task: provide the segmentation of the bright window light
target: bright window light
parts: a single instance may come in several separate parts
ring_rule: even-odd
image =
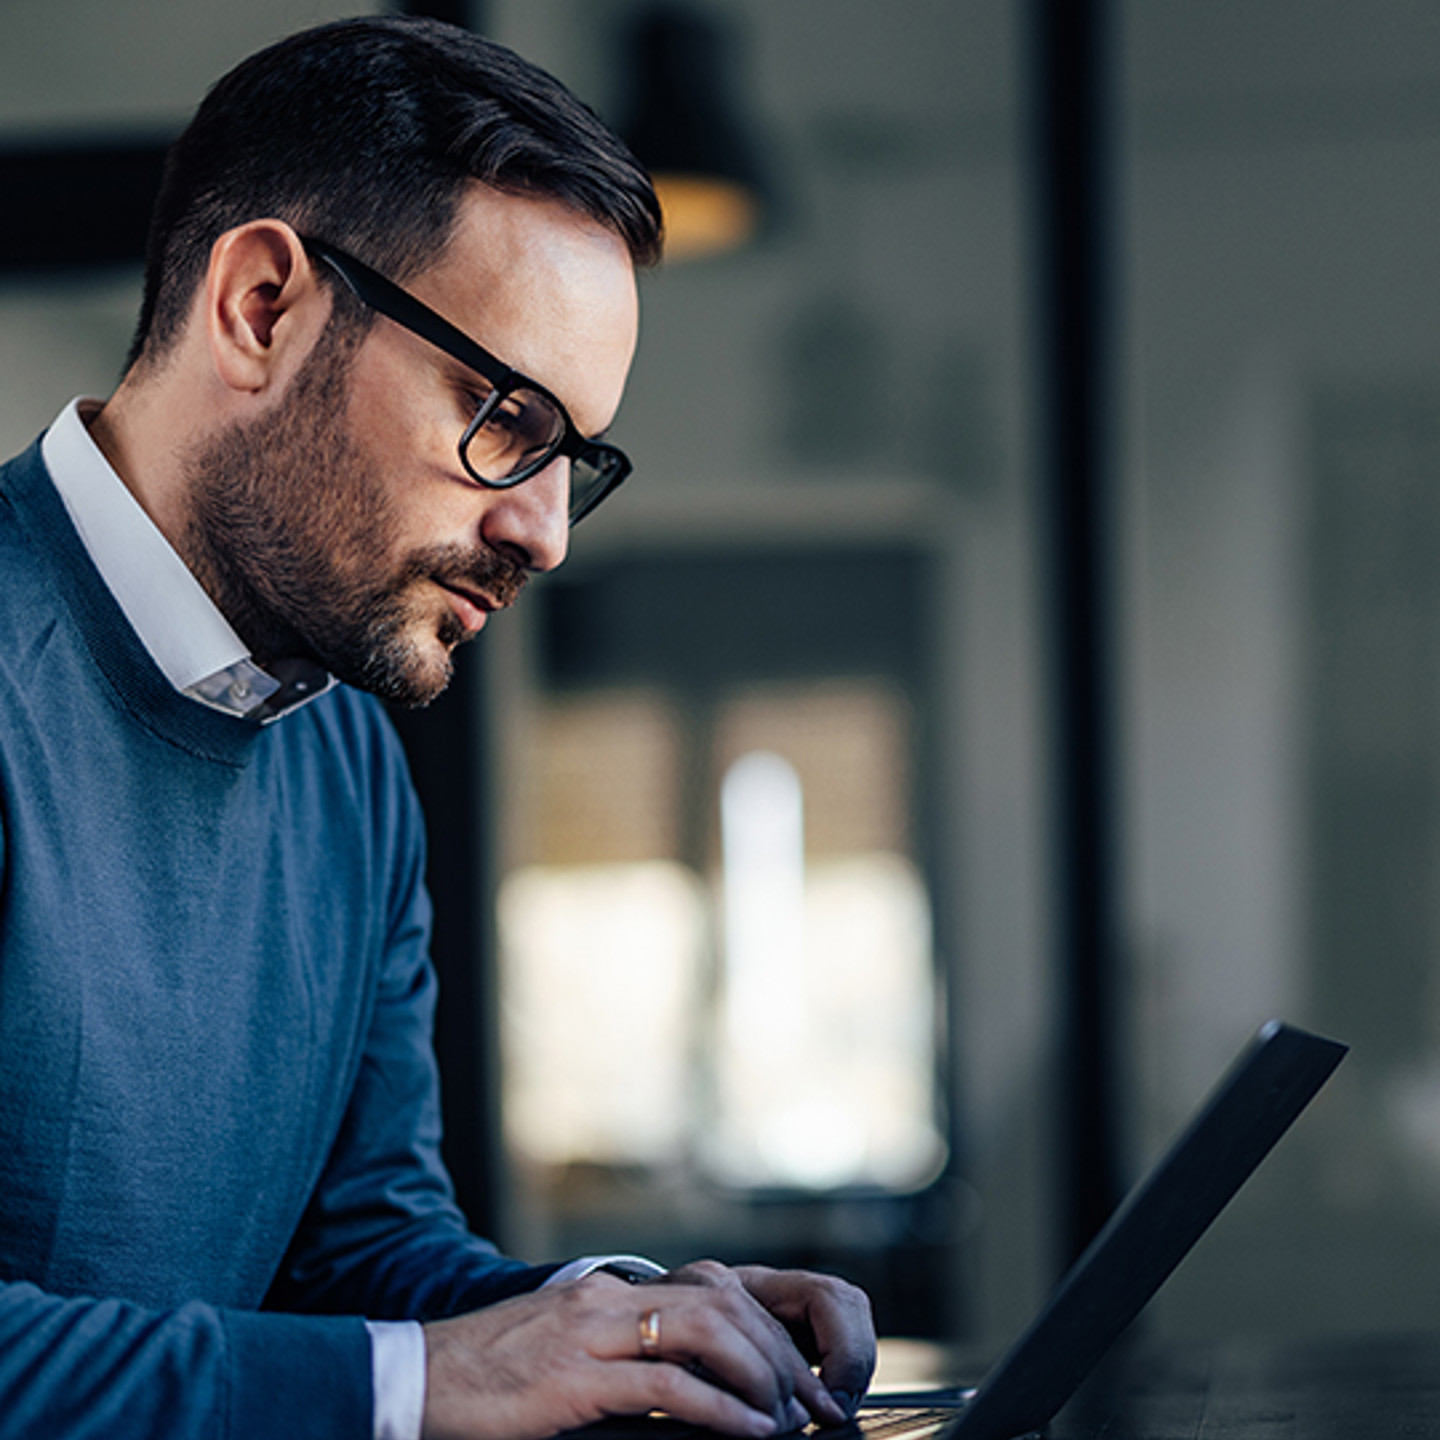
[[[794,768],[779,755],[756,751],[737,760],[726,774],[721,797],[724,910],[722,1012],[716,1061],[717,1123],[708,1133],[705,1161],[718,1178],[736,1185],[823,1189],[862,1183],[906,1188],[932,1178],[944,1156],[932,1111],[934,1048],[928,914],[918,876],[901,858],[883,854],[822,861],[806,869],[801,782]]]
[[[691,1058],[706,921],[705,899],[693,873],[670,862],[527,868],[508,877],[500,895],[505,1116],[508,1139],[519,1153],[541,1163],[665,1164],[683,1152],[693,1120]]]
[[[501,989],[506,1133],[513,1152],[536,1176],[584,1166],[642,1167],[737,1188],[920,1187],[940,1171],[945,1152],[937,1122],[935,982],[926,888],[906,848],[904,706],[881,686],[853,686],[746,693],[718,708],[706,751],[695,750],[665,698],[642,691],[564,697],[535,715],[522,756],[524,850],[500,892]],[[716,842],[711,880],[676,854],[680,836],[708,833]],[[696,820],[681,810],[704,790],[692,779],[702,773],[719,778]]]

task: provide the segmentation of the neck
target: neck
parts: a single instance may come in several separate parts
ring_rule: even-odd
[[[185,355],[176,353],[154,363],[140,362],[126,375],[112,396],[95,413],[81,412],[88,429],[105,458],[166,539],[188,563],[192,510],[187,462],[228,419],[228,396],[206,367],[192,363]],[[183,337],[176,343],[183,348],[188,342]]]

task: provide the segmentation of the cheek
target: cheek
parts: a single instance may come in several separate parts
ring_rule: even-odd
[[[466,421],[458,415],[456,395],[409,348],[367,345],[354,367],[346,420],[360,446],[388,473],[416,474],[424,471],[458,471],[458,442]]]
[[[465,477],[457,450],[465,422],[452,390],[413,358],[370,353],[356,364],[346,413],[347,461],[354,488],[381,501],[386,514],[387,552],[408,553],[438,545],[475,544],[488,497]]]
[[[367,427],[350,437],[345,446],[330,517],[335,528],[346,533],[336,551],[351,556],[357,566],[392,571],[403,568],[418,554],[442,547],[474,547],[485,498],[452,473],[458,468],[435,463],[416,455],[416,446],[397,429]]]

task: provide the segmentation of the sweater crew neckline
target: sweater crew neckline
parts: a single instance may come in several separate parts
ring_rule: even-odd
[[[216,711],[174,689],[132,627],[89,556],[47,471],[38,442],[6,468],[4,498],[8,499],[41,564],[50,570],[54,587],[73,617],[88,654],[104,677],[109,694],[158,738],[207,760],[238,767],[245,764],[263,730],[256,723]]]

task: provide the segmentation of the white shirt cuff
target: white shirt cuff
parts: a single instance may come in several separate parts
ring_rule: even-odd
[[[366,1321],[371,1341],[374,1408],[373,1440],[420,1440],[423,1422],[426,1376],[426,1354],[423,1326],[417,1321],[390,1322]]]
[[[654,1278],[666,1274],[665,1268],[643,1257],[622,1254],[584,1257],[572,1261],[562,1267],[549,1277],[542,1287],[580,1279],[603,1267],[609,1266],[625,1272],[627,1278],[642,1279]]]

